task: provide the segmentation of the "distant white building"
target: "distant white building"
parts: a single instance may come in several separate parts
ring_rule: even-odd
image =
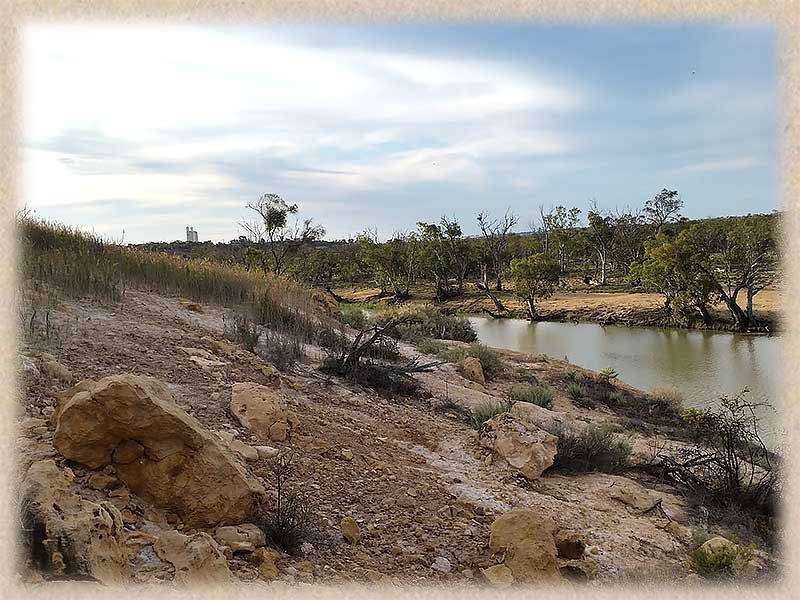
[[[187,225],[186,230],[186,241],[191,242],[198,242],[198,236],[197,232],[192,228],[194,227],[188,227]]]

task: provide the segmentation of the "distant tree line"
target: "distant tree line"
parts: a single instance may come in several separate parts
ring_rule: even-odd
[[[326,231],[310,219],[298,219],[299,208],[270,193],[247,205],[256,218],[240,223],[245,235],[230,244],[196,244],[180,242],[146,245],[150,249],[237,263],[266,274],[292,277],[314,287],[328,288],[351,284],[376,286],[377,296],[402,301],[410,297],[413,285],[431,285],[438,302],[464,294],[468,283],[487,294],[500,312],[506,309],[494,293],[509,285],[524,302],[531,319],[538,318],[536,303],[552,294],[567,277],[579,277],[585,284],[606,285],[612,280],[627,287],[662,294],[665,316],[673,321],[700,320],[711,323],[710,306],[721,301],[727,308],[737,328],[744,331],[756,325],[752,299],[777,277],[780,250],[777,213],[690,221],[680,215],[684,205],[676,190],[663,189],[640,208],[603,211],[591,200],[583,223],[581,208],[563,206],[539,207],[539,216],[526,232],[515,232],[520,218],[510,210],[497,217],[482,211],[475,216],[480,235],[467,237],[456,217],[442,216],[438,222],[418,222],[415,230],[394,233],[384,242],[379,241],[377,230],[365,229],[355,239],[332,242],[321,241]]]

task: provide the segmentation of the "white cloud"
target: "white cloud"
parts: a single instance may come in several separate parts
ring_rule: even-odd
[[[754,168],[765,164],[764,161],[753,156],[740,157],[711,161],[707,161],[690,164],[668,170],[669,173],[677,174],[682,173],[703,173],[725,171],[739,171]]]

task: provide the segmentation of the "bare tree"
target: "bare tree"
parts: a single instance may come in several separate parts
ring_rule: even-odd
[[[484,239],[484,245],[493,267],[496,278],[496,291],[502,291],[502,277],[505,266],[509,235],[514,226],[518,223],[519,217],[508,208],[502,219],[490,219],[488,213],[481,212],[476,216]],[[485,285],[488,276],[484,275]]]

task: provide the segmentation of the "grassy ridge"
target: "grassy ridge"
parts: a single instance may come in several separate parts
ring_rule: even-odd
[[[88,297],[109,303],[122,301],[126,289],[133,288],[165,294],[181,295],[197,301],[215,303],[236,310],[259,324],[279,333],[289,335],[303,342],[311,342],[319,325],[316,308],[305,288],[291,281],[267,277],[235,266],[225,265],[207,260],[187,259],[165,254],[147,252],[107,242],[96,236],[64,225],[24,218],[20,220],[22,247],[22,268],[26,280],[41,282],[72,298]]]

